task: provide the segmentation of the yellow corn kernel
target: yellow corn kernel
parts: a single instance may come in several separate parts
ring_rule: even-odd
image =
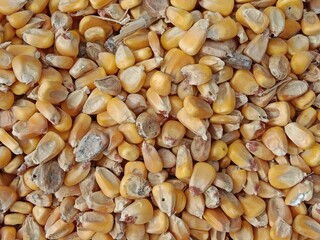
[[[193,96],[188,96],[184,99],[183,104],[185,109],[190,116],[197,117],[201,119],[207,118],[211,117],[211,116],[213,113],[211,106],[205,101],[197,97]]]
[[[313,190],[313,184],[311,181],[307,180],[303,181],[304,182],[299,183],[287,191],[285,199],[285,204],[291,206],[295,206],[299,205],[304,201],[308,201],[312,198]]]
[[[293,166],[287,165],[275,165],[270,168],[270,169],[268,173],[268,176],[270,184],[274,187],[278,189],[284,189],[289,188],[295,185],[300,182],[301,182],[305,175],[299,168]]]
[[[252,4],[248,3],[244,3],[237,11],[236,14],[236,18],[240,24],[246,27],[249,27],[254,33],[259,34],[265,31],[265,30],[268,26],[270,21],[266,14],[255,8]]]
[[[83,180],[89,173],[90,169],[90,164],[86,163],[76,163],[76,164],[72,166],[70,170],[66,173],[64,180],[64,184],[67,186],[72,186],[77,184]]]
[[[256,81],[259,85],[260,86],[264,88],[268,88],[274,86],[276,82],[275,78],[272,76],[268,69],[261,65],[257,64],[256,63],[253,67],[253,74]]]
[[[132,52],[127,46],[123,45],[122,45],[120,46],[119,46],[116,52],[115,56],[115,60],[116,66],[120,69],[125,69],[129,67],[134,65],[135,61],[135,58]]]
[[[69,131],[72,127],[72,119],[70,115],[61,109],[59,108],[57,108],[57,109],[60,114],[61,118],[59,123],[53,126],[57,131],[65,133],[65,132]]]
[[[178,213],[182,212],[185,208],[186,204],[186,197],[183,191],[179,189],[175,189],[176,200],[175,207],[175,212]]]
[[[119,130],[123,135],[126,141],[133,144],[138,144],[142,142],[143,140],[143,138],[139,135],[138,130],[135,124],[131,123],[124,123],[119,126]]]
[[[97,232],[93,235],[92,240],[110,240],[114,239],[110,236],[110,234],[103,233],[99,232]]]
[[[119,195],[120,189],[120,181],[112,172],[105,168],[100,167],[96,167],[95,176],[97,182],[100,188],[105,195],[110,198],[117,197],[115,196]]]
[[[38,144],[37,147],[34,152],[32,152],[30,156],[31,156],[33,162],[37,164],[43,163],[48,161],[55,157],[61,152],[65,145],[64,141],[58,134],[51,131],[48,131],[43,137]],[[53,147],[48,147],[48,146],[52,146]]]
[[[207,30],[209,26],[209,24],[208,20],[202,19],[201,19],[195,23],[183,36],[180,40],[179,43],[179,47],[186,53],[191,56],[195,55],[199,52],[203,45],[206,39],[207,35]],[[211,32],[209,31],[208,35]],[[214,32],[213,35],[215,34]]]
[[[164,50],[161,45],[160,40],[157,34],[157,31],[150,31],[148,34],[148,42],[150,46],[150,48],[155,57],[163,57],[164,55]]]
[[[160,210],[158,209],[157,208],[154,212],[154,215],[151,221],[148,222],[145,227],[146,227],[146,232],[150,234],[160,234],[164,233],[168,230],[169,226],[169,219],[167,215]]]
[[[212,106],[213,110],[215,113],[224,114],[228,114],[232,112],[235,108],[236,100],[235,96],[235,92],[229,83],[224,83],[219,85],[219,89],[216,101],[213,102]]]
[[[53,32],[49,30],[32,28],[23,32],[22,37],[23,40],[30,45],[38,48],[45,49],[46,49],[52,46],[54,42],[54,36]]]
[[[152,52],[151,48],[149,47],[144,48],[138,49],[133,51],[133,54],[137,63],[147,60],[151,58],[152,58],[153,53]]]
[[[306,35],[316,35],[320,33],[320,22],[318,17],[315,12],[311,11],[306,11],[305,13],[304,11],[303,17],[301,21],[301,28],[302,32]]]
[[[213,12],[217,12],[221,13],[221,15],[225,16],[229,16],[231,13],[234,7],[234,1],[232,0],[222,1],[224,0],[204,0],[200,2],[201,7]]]
[[[160,71],[155,71],[157,72],[153,73],[150,79],[150,87],[152,87],[159,95],[163,96],[167,96],[170,94],[171,90],[171,80],[172,82],[171,76],[167,74]]]
[[[95,88],[94,81],[97,79],[101,79],[105,77],[106,75],[106,73],[102,67],[97,67],[99,68],[95,68],[88,72],[83,75],[77,79],[76,78],[75,85],[76,89],[80,89],[86,86],[91,90]]]
[[[285,55],[287,53],[288,49],[288,47],[286,41],[279,37],[280,38],[273,38],[269,39],[268,47],[267,48],[267,54],[271,56],[272,55],[281,54]]]
[[[140,150],[139,147],[133,144],[131,144],[125,141],[121,141],[123,142],[118,146],[118,151],[120,156],[128,161],[134,161],[138,159],[140,154]]]
[[[313,55],[310,52],[306,51],[302,51],[295,53],[292,57],[290,63],[291,68],[293,73],[297,74],[301,74],[305,72],[307,70],[313,59]]]
[[[269,121],[267,123],[268,125],[273,126],[284,126],[288,124],[291,119],[290,118],[290,108],[288,103],[284,101],[278,101],[280,102],[276,102],[268,104],[265,108],[266,111],[268,116]],[[285,100],[287,99],[282,99],[282,95],[278,95],[279,100]]]
[[[257,165],[254,159],[241,140],[236,140],[231,144],[229,145],[228,152],[228,157],[238,166],[249,171],[256,171],[257,169]]]
[[[97,116],[97,121],[100,126],[105,127],[110,127],[116,125],[117,123],[111,116],[108,111],[103,111],[105,112],[98,113]]]
[[[205,19],[209,20],[209,26],[211,26],[216,23],[222,20],[223,18],[223,16],[218,12],[214,12],[206,10],[202,13],[204,18]]]
[[[309,40],[305,35],[301,34],[297,34],[287,40],[288,49],[288,53],[291,55],[293,55],[301,51],[308,51],[309,47]]]
[[[107,110],[114,120],[119,124],[127,122],[134,122],[136,118],[135,114],[129,109],[125,103],[118,98],[116,96],[109,101],[107,106]]]
[[[170,111],[171,111],[171,107],[170,103],[169,98],[168,96],[160,96],[153,88],[149,88],[146,93],[146,98],[148,102],[152,108],[155,112],[164,116],[168,116]]]
[[[137,93],[142,87],[145,81],[146,77],[146,72],[145,74],[144,69],[141,65],[140,67],[134,66],[130,66],[132,67],[129,67],[119,74],[119,78],[123,89],[129,93]]]
[[[292,226],[294,231],[303,236],[309,238],[314,239],[318,239],[320,236],[320,224],[310,217],[303,215],[299,215],[295,217],[295,218]]]
[[[32,180],[32,176],[34,168],[29,168],[23,175],[24,182],[26,185],[26,186],[32,190],[39,190],[39,188]]]
[[[275,155],[261,142],[255,141],[251,141],[246,143],[246,147],[250,152],[252,154],[257,157],[262,159],[266,161],[270,161],[274,159],[275,157]]]
[[[300,148],[304,149],[308,149],[315,143],[315,139],[311,131],[303,126],[295,122],[291,123],[285,126],[285,132],[289,139]]]
[[[16,174],[18,169],[23,162],[24,160],[23,155],[19,155],[14,157],[11,159],[11,152],[6,147],[2,146],[0,148],[1,163],[2,164],[0,165],[5,167],[1,167],[5,173],[14,174]]]
[[[37,0],[39,1],[28,2],[25,6],[26,9],[31,11],[35,14],[40,13],[44,10],[49,1],[50,0],[41,1]]]
[[[54,223],[47,229],[46,230],[46,235],[45,235],[47,239],[54,238],[58,238],[66,236],[71,233],[74,229],[74,227],[75,227],[73,223],[67,223],[62,220],[63,219],[59,219]]]
[[[27,1],[15,0],[13,1],[5,0],[2,4],[0,8],[0,14],[7,15],[9,15],[18,11],[27,3]]]
[[[10,211],[14,213],[29,214],[31,213],[33,208],[33,204],[29,203],[30,202],[17,201],[10,207]]]
[[[115,55],[111,53],[107,52],[101,52],[98,54],[98,58],[96,61],[99,66],[103,68],[108,75],[113,74],[115,74],[118,70],[118,68],[116,64]]]
[[[98,27],[92,27],[86,30],[84,34],[85,38],[87,42],[97,42],[104,43],[108,37],[105,31],[102,27]]]
[[[240,203],[243,209],[243,212],[246,216],[251,217],[256,217],[263,213],[265,211],[266,207],[266,205],[263,199],[259,197],[254,195],[250,195],[244,194],[245,195],[240,195],[239,198]]]
[[[263,144],[277,156],[284,156],[288,151],[288,143],[287,138],[284,131],[281,127],[272,127],[265,131],[265,132],[262,136],[262,140]]]
[[[153,217],[153,209],[152,205],[148,199],[137,199],[123,210],[121,213],[120,221],[123,221],[127,223],[142,224],[144,224],[150,221]]]
[[[52,211],[52,209],[38,206],[34,206],[32,210],[32,214],[37,222],[42,226],[46,224],[47,220],[49,217]]]
[[[211,145],[209,157],[209,160],[217,161],[222,159],[227,155],[228,151],[228,147],[226,143],[220,140],[215,140]]]
[[[231,87],[236,91],[242,93],[246,95],[252,95],[256,93],[258,91],[259,87],[259,86],[256,81],[253,74],[248,70],[237,70],[234,75],[230,82]],[[245,83],[244,85],[243,79],[245,79]]]
[[[185,10],[171,6],[166,9],[166,15],[170,21],[173,25],[182,29],[186,31],[192,26],[194,20],[192,14]]]
[[[212,76],[212,73],[211,68],[206,65],[202,64],[192,64],[182,67],[181,72],[182,74],[186,79],[189,83],[191,85],[199,85],[204,84],[210,81]]]
[[[179,46],[179,42],[185,34],[187,32],[177,27],[173,27],[168,29],[161,35],[160,41],[164,49],[169,50],[175,48]]]
[[[303,126],[307,128],[311,127],[316,120],[317,118],[317,112],[314,108],[310,107],[300,112],[296,120],[296,122]]]
[[[169,229],[175,239],[179,240],[186,239],[190,236],[190,230],[186,223],[180,218],[174,215],[173,215],[168,219],[170,220]],[[172,238],[171,236],[170,238]]]
[[[213,73],[216,73],[222,71],[225,67],[225,63],[220,58],[213,56],[204,56],[200,58],[199,63],[201,64],[208,65],[211,69]],[[217,83],[220,83],[218,79]]]
[[[109,23],[109,22],[92,15],[89,15],[82,18],[79,24],[79,33],[82,35],[89,29],[93,27],[99,27],[103,28],[106,33],[107,36],[110,36],[112,33],[113,32],[112,27]]]
[[[34,137],[29,139],[23,140],[19,140],[19,143],[22,149],[25,154],[29,154],[35,150],[41,138],[38,136],[36,137]]]
[[[168,120],[163,126],[161,130],[161,132],[157,139],[159,145],[160,145],[167,148],[168,147],[169,148],[173,147],[178,146],[180,142],[184,136],[186,132],[186,128],[178,121],[172,120]]]
[[[189,227],[189,228],[202,231],[207,231],[211,229],[211,227],[205,220],[198,218],[197,217],[193,215],[188,213],[187,211],[183,211],[182,214],[182,219]]]
[[[31,83],[35,83],[39,81],[41,76],[41,71],[42,66],[39,60],[33,57],[26,55],[18,55],[13,58],[12,62],[12,66],[14,73],[16,77],[21,83],[25,83],[27,84]]]
[[[268,17],[270,21],[269,28],[273,36],[278,37],[280,33],[281,33],[284,31],[285,25],[285,16],[284,12],[280,9],[276,7],[272,6],[271,6],[269,7],[268,7],[263,11]]]
[[[30,85],[25,84],[27,83],[23,83],[21,82],[17,81],[12,85],[10,90],[16,95],[21,95],[26,94],[26,92],[30,89]]]
[[[244,54],[246,55],[255,61],[255,62],[260,63],[263,59],[265,55],[267,48],[269,40],[269,33],[270,32],[266,31],[264,33],[256,35],[248,44],[244,49]]]
[[[297,20],[301,19],[303,12],[303,4],[302,0],[296,0],[292,1],[286,0],[281,0],[276,2],[276,7],[279,8],[286,14],[287,18],[294,19],[292,20]]]
[[[14,102],[14,94],[10,91],[6,91],[8,92],[0,92],[0,109],[3,110],[7,110],[11,108]]]
[[[301,156],[306,163],[311,167],[316,167],[320,165],[319,157],[320,155],[320,145],[317,143],[316,143],[308,149],[301,153]]]
[[[100,9],[112,2],[111,0],[89,0],[89,1],[91,5],[94,9]]]
[[[69,137],[68,142],[72,147],[76,147],[82,138],[88,131],[90,127],[92,119],[91,118],[89,115],[82,113],[80,113],[75,119]]]
[[[112,98],[113,97],[108,94],[104,93],[100,90],[97,88],[95,88],[91,93],[87,99],[83,107],[82,112],[87,114],[90,115],[97,114],[103,112],[107,107],[108,103]]]
[[[186,108],[182,108],[177,114],[177,117],[178,119],[185,127],[198,136],[201,136],[203,140],[207,140],[206,131],[206,130],[208,126],[208,122],[202,119],[190,116],[185,109]]]
[[[7,16],[6,18],[12,27],[17,28],[21,28],[26,25],[33,15],[33,12],[29,10],[22,10],[17,12],[16,12]]]
[[[160,172],[163,168],[163,163],[160,157],[160,156],[154,146],[144,141],[142,144],[141,150],[144,162],[148,171],[153,173]]]
[[[197,162],[194,166],[192,174],[189,182],[190,192],[194,195],[198,195],[205,192],[207,189],[213,182],[216,176],[216,172],[214,168],[209,164],[204,162]]]
[[[55,40],[55,49],[56,47],[58,53],[64,56],[72,57],[76,57],[78,54],[79,49],[80,37],[79,33],[76,31],[68,31],[60,33],[56,34],[58,35]]]
[[[72,67],[74,63],[74,59],[70,57],[66,56],[59,55],[53,54],[47,54],[45,57],[46,62],[51,66],[54,67],[68,70]]]
[[[11,160],[12,156],[12,154],[9,148],[8,148],[4,146],[0,146],[0,168],[5,168]]]
[[[299,110],[304,110],[311,106],[314,103],[316,96],[314,92],[315,91],[309,90],[306,93],[299,97],[298,97],[291,101],[292,105]]]
[[[132,50],[136,50],[147,47],[149,46],[148,35],[143,33],[141,34],[137,34],[131,35],[127,37],[123,40],[123,42],[126,46]]]
[[[288,17],[285,21],[285,26],[284,31],[278,36],[283,39],[288,39],[296,35],[301,29],[299,22],[293,19],[289,18]]]
[[[163,182],[165,183],[158,184],[153,187],[152,190],[153,197],[157,205],[161,211],[165,213],[169,216],[171,216],[174,212],[176,200],[175,189],[171,183]]]
[[[287,223],[281,218],[279,217],[276,221],[274,225],[271,227],[270,231],[270,235],[272,239],[293,239],[292,236],[292,230],[291,226]]]
[[[65,100],[66,99],[68,94],[68,90],[61,84],[56,82],[46,81],[44,82],[42,82],[38,91],[38,94],[39,100],[44,101],[46,101],[53,104],[58,104]]]
[[[175,172],[175,176],[179,179],[183,181],[185,181],[189,180],[192,175],[193,170],[193,166],[191,154],[189,149],[187,149],[185,145],[181,145],[178,149],[177,156],[176,167]]]
[[[228,232],[230,229],[230,222],[226,215],[224,213],[220,208],[217,208],[213,209],[206,209],[203,216],[204,218],[212,227],[218,231],[224,232],[224,231]]]
[[[223,41],[231,39],[238,35],[238,27],[236,23],[232,18],[228,17],[227,17],[225,18],[211,26],[208,30],[208,38],[209,38],[215,41]],[[225,31],[225,29],[228,29],[228,31]]]
[[[26,217],[26,215],[18,213],[9,213],[11,214],[6,214],[4,218],[4,224],[7,225],[16,225],[23,224],[24,221]]]
[[[22,154],[22,150],[17,141],[7,132],[2,128],[0,128],[0,142],[9,149],[10,149],[10,151],[17,155]]]
[[[128,223],[130,224],[126,224],[125,229],[125,235],[126,239],[130,240],[137,239],[144,239],[144,238],[146,234],[145,230],[145,226],[144,225],[132,224]]]
[[[183,0],[170,0],[171,5],[173,5],[175,7],[183,9],[187,11],[190,11],[194,9],[197,2],[196,0],[187,1]]]
[[[61,118],[60,114],[56,107],[55,107],[50,103],[38,100],[37,99],[36,106],[37,110],[50,122],[53,124],[57,124],[60,122]]]
[[[245,184],[247,177],[247,172],[239,167],[234,165],[229,165],[227,168],[227,172],[230,177],[232,178],[233,182],[233,193],[237,193],[240,192]]]
[[[220,193],[220,206],[221,208],[227,216],[233,219],[240,217],[244,212],[242,205],[241,205],[239,200],[231,193],[230,193],[223,190],[218,192]]]
[[[38,82],[39,84],[40,85],[45,82],[52,82],[62,84],[63,82],[62,74],[59,71],[52,67],[47,67],[42,70],[42,74],[41,77]]]
[[[63,110],[71,116],[73,117],[77,116],[81,112],[84,105],[87,99],[87,95],[88,91],[87,87],[84,87],[84,88],[77,90],[74,91],[70,93],[64,102],[62,102],[61,107]]]
[[[124,173],[124,178],[120,181],[125,180],[123,179],[128,177],[125,175],[132,174],[139,175],[141,177],[145,179],[147,179],[147,175],[148,173],[146,167],[143,162],[139,161],[135,161],[131,162],[127,162],[125,166]],[[121,189],[120,190],[121,192]]]
[[[194,64],[195,62],[194,58],[188,55],[181,50],[176,48],[171,48],[167,53],[164,58],[164,59],[163,63],[161,67],[161,71],[166,73],[172,76],[173,80],[174,83],[178,83],[182,81],[184,78],[182,75],[181,71],[182,67],[186,66],[187,65]]]
[[[3,226],[0,231],[1,237],[0,239],[3,240],[15,240],[16,238],[17,231],[14,227],[10,226]]]

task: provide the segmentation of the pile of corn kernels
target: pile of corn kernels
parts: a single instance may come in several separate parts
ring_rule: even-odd
[[[207,240],[320,240],[320,0],[0,0],[0,240],[41,240],[46,239],[69,240]]]

